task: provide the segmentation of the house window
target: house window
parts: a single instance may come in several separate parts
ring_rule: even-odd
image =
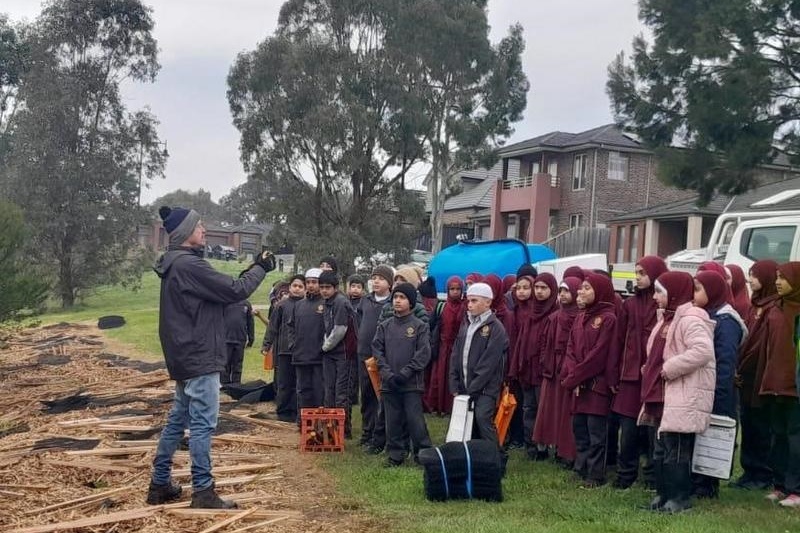
[[[539,173],[540,173],[540,163],[538,162],[532,162],[531,164],[531,168],[530,175],[533,176]]]
[[[616,233],[616,262],[620,263],[624,261],[625,243],[625,226],[618,226]]]
[[[551,179],[551,186],[556,187],[558,186],[558,165],[557,161],[550,161],[547,166],[547,172]]]
[[[569,225],[570,229],[574,229],[583,226],[584,218],[583,214],[571,214],[569,220]]]
[[[628,175],[629,157],[623,153],[617,152],[609,152],[608,169],[608,180],[624,181],[627,180]]]
[[[586,188],[587,162],[587,154],[580,154],[575,156],[574,161],[573,169],[572,190],[582,190]]]
[[[630,227],[630,247],[629,254],[630,252],[629,261],[631,262],[635,262],[638,260],[639,232],[639,228],[638,224]]]
[[[548,221],[548,240],[556,235],[557,225],[557,216],[550,214]]]

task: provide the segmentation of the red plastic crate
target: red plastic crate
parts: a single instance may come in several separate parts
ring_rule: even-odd
[[[344,452],[345,435],[344,437],[345,413],[343,408],[302,408],[301,413],[300,452]]]

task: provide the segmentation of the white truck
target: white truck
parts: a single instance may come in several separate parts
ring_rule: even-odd
[[[761,222],[778,216],[799,216],[800,211],[785,211],[739,212],[727,212],[720,215],[717,219],[711,233],[707,247],[695,250],[684,250],[671,255],[666,258],[667,264],[670,270],[677,270],[684,271],[694,274],[697,268],[702,262],[709,261],[727,262],[726,257],[736,231],[740,224],[750,221]]]
[[[754,262],[763,259],[771,259],[779,263],[800,260],[800,214],[789,216],[780,216],[742,222],[735,229],[727,246],[723,264],[735,264],[740,266],[746,274]]]

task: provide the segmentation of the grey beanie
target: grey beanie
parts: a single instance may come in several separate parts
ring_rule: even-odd
[[[164,206],[159,209],[159,214],[164,222],[164,226],[169,236],[169,246],[180,246],[189,238],[194,231],[201,218],[198,212],[193,209],[175,208],[171,208]]]

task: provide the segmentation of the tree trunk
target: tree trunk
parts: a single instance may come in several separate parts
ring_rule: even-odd
[[[59,261],[60,263],[59,279],[60,295],[63,309],[69,309],[73,307],[75,298],[72,275],[71,252],[65,249],[65,253]]]

